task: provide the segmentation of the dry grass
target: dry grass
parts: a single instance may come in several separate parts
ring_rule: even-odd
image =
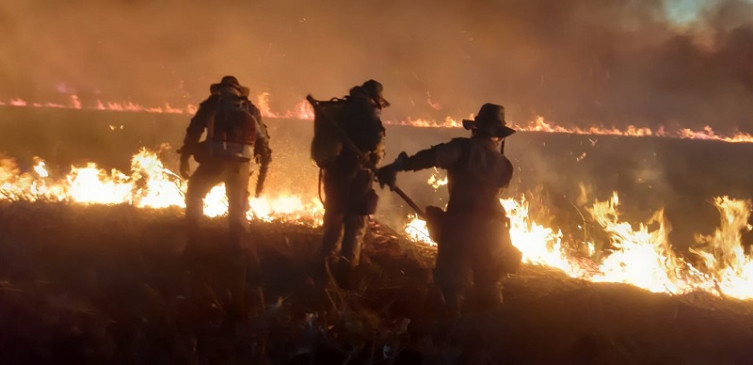
[[[364,265],[357,271],[355,290],[341,291],[315,262],[320,235],[317,229],[285,223],[252,223],[252,243],[242,256],[225,248],[224,220],[207,220],[196,250],[182,254],[186,239],[179,210],[141,210],[126,206],[73,206],[60,203],[0,203],[0,353],[5,363],[311,363],[744,363],[753,358],[753,304],[702,295],[671,296],[652,294],[624,285],[596,285],[570,279],[555,271],[525,266],[519,274],[505,280],[505,304],[493,311],[466,315],[456,320],[444,320],[429,284],[432,251],[405,242],[383,229],[373,230],[364,253]]]

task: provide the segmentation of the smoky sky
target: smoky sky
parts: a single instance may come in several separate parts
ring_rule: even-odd
[[[145,105],[195,105],[208,95],[208,85],[232,73],[255,94],[269,92],[273,110],[289,110],[309,92],[321,99],[345,95],[350,87],[372,78],[381,81],[392,107],[384,111],[384,119],[464,117],[476,112],[482,103],[491,102],[505,105],[508,119],[523,123],[539,115],[564,126],[603,124],[700,128],[707,124],[720,132],[753,131],[753,6],[744,0],[712,1],[693,24],[678,25],[668,21],[665,4],[659,0],[626,0],[428,1],[275,0],[261,1],[24,1],[0,0],[0,101],[18,97],[31,101],[64,101],[74,92],[85,105],[96,100],[129,101]]]

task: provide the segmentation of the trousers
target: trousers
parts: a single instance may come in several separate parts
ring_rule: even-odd
[[[231,241],[239,243],[248,231],[248,221],[245,215],[249,208],[248,200],[249,196],[248,188],[250,173],[250,162],[242,160],[218,160],[207,161],[201,164],[189,179],[185,198],[186,206],[186,220],[190,227],[196,227],[203,214],[204,205],[203,201],[205,197],[214,186],[224,182],[229,206],[227,216]]]
[[[502,302],[500,281],[505,272],[505,255],[510,255],[509,231],[502,216],[462,212],[454,213],[449,212],[443,217],[444,221],[439,236],[437,257],[434,272],[434,280],[444,295],[447,304],[451,310],[460,311],[468,293],[472,297],[474,305],[481,308],[492,306]],[[469,286],[471,290],[467,293]]]

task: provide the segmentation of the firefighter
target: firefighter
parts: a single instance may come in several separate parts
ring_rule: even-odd
[[[200,219],[203,215],[203,198],[217,184],[224,182],[229,205],[228,218],[231,246],[241,250],[242,241],[248,230],[248,223],[246,216],[249,195],[248,188],[251,171],[250,161],[254,159],[260,166],[256,189],[256,197],[262,193],[264,179],[271,159],[271,150],[269,146],[269,137],[259,111],[248,99],[249,89],[241,85],[234,76],[224,76],[219,83],[210,85],[210,96],[202,102],[187,128],[185,138],[181,149],[180,170],[181,176],[188,179],[188,186],[185,198],[186,206],[186,219],[190,236],[195,234]],[[199,165],[194,174],[190,173],[189,158],[193,155]],[[206,139],[202,142],[198,141],[206,130]]]
[[[398,171],[413,171],[434,167],[447,169],[449,200],[446,212],[434,207],[427,208],[427,222],[433,237],[438,242],[438,251],[434,273],[434,281],[441,291],[448,310],[453,314],[460,314],[465,301],[466,289],[471,278],[473,283],[468,302],[475,304],[478,309],[489,308],[502,302],[500,280],[504,272],[514,271],[520,261],[520,252],[512,246],[509,237],[509,223],[499,199],[502,189],[508,186],[513,173],[513,166],[503,153],[501,145],[504,139],[515,132],[505,124],[503,106],[488,103],[483,105],[473,120],[463,120],[464,127],[472,131],[471,138],[457,138],[421,151],[410,157],[403,151],[394,162],[379,169],[377,175],[381,185],[394,187]]]
[[[332,163],[322,167],[322,183],[325,196],[322,247],[322,256],[338,283],[344,287],[350,286],[349,278],[355,268],[359,263],[362,244],[367,229],[368,215],[375,213],[378,196],[372,187],[375,167],[384,156],[384,143],[385,131],[380,118],[381,110],[390,105],[384,98],[382,84],[374,80],[368,80],[361,85],[351,88],[337,123],[342,133],[341,138],[349,140],[345,144],[352,148],[344,147]]]

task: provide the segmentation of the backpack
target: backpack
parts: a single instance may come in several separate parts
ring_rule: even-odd
[[[256,140],[259,127],[257,119],[250,112],[252,106],[246,98],[235,98],[221,97],[218,101],[215,112],[208,125],[206,141],[208,145],[208,152],[211,157],[249,159],[254,158],[254,151],[253,147]]]
[[[311,145],[310,155],[319,168],[325,168],[332,164],[338,157],[342,151],[343,145],[341,134],[345,115],[345,106],[347,101],[347,97],[341,98],[333,98],[327,101],[319,101],[308,95],[307,99],[314,109],[314,134]]]

